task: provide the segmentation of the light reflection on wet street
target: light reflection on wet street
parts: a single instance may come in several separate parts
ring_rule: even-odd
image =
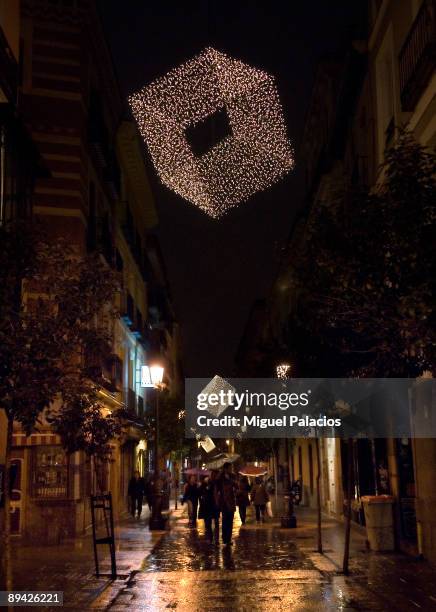
[[[128,588],[121,592],[112,603],[111,610],[166,610],[171,609],[196,611],[231,610],[313,610],[342,609],[337,603],[331,608],[329,602],[332,596],[330,583],[315,567],[308,557],[300,551],[294,538],[276,526],[249,524],[242,528],[236,516],[233,534],[234,546],[228,547],[207,540],[201,520],[198,529],[189,529],[185,517],[173,523],[172,529],[158,544],[145,561],[140,572],[135,575]]]
[[[126,586],[103,607],[92,606],[101,609],[109,609],[114,612],[176,610],[185,612],[242,611],[275,611],[290,610],[298,612],[372,610],[377,611],[422,609],[428,611],[436,609],[432,595],[418,588],[422,580],[414,586],[413,577],[419,568],[405,558],[363,555],[360,561],[353,557],[353,576],[347,577],[338,574],[336,565],[326,556],[317,555],[314,551],[312,538],[308,538],[304,527],[294,530],[282,530],[277,522],[264,525],[256,525],[252,519],[243,528],[236,518],[233,533],[234,546],[226,547],[206,539],[201,520],[198,529],[188,529],[186,517],[178,517],[172,524],[172,528],[158,543]],[[391,574],[387,582],[386,570]]]
[[[179,523],[162,541],[149,556],[144,567],[144,571],[176,571],[180,570],[191,571],[224,569],[237,570],[255,570],[261,568],[265,570],[286,569],[313,569],[313,565],[298,549],[294,541],[288,538],[284,538],[282,533],[277,529],[258,528],[254,525],[234,528],[233,538],[234,544],[231,548],[224,548],[208,541],[205,536],[202,527],[198,529],[188,529],[185,523]]]

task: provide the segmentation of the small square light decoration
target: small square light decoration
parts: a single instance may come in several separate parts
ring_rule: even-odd
[[[141,133],[146,142],[157,173],[165,185],[215,218],[222,216],[227,210],[248,199],[251,195],[272,185],[293,167],[293,153],[287,134],[281,106],[273,77],[211,48],[206,48],[201,54],[186,62],[131,96],[130,103]],[[228,119],[229,133],[223,138],[200,155],[195,153],[186,133],[193,127],[204,122],[217,112],[224,112]]]

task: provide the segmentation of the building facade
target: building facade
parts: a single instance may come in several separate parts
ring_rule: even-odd
[[[133,471],[137,468],[145,474],[150,468],[151,447],[145,424],[152,400],[150,392],[140,387],[140,368],[154,358],[165,359],[167,379],[171,389],[181,384],[174,363],[178,363],[178,330],[165,283],[159,279],[159,262],[154,262],[155,240],[151,233],[157,222],[157,215],[145,166],[141,141],[119,91],[95,3],[91,0],[64,1],[23,0],[16,13],[20,35],[13,40],[21,67],[18,88],[18,108],[48,171],[35,180],[32,211],[52,236],[65,238],[79,254],[97,252],[108,267],[118,271],[122,279],[122,290],[118,307],[121,315],[115,326],[110,354],[104,359],[88,356],[86,365],[100,382],[100,397],[105,410],[127,409],[126,428],[121,438],[113,441],[111,460],[97,472],[90,459],[80,452],[67,456],[57,435],[46,425],[27,437],[18,425],[14,426],[12,457],[15,477],[12,505],[12,532],[35,541],[57,542],[85,531],[91,523],[89,496],[99,490],[112,492],[115,518],[127,511],[127,486]],[[157,333],[161,342],[154,342]]]
[[[267,306],[268,320],[256,337],[263,337],[264,351],[255,350],[256,361],[263,364],[263,376],[274,375],[273,361],[280,363],[285,353],[291,366],[290,376],[319,376],[307,363],[301,363],[292,342],[292,321],[298,307],[298,294],[293,283],[294,265],[307,239],[308,219],[319,202],[328,201],[327,194],[344,185],[370,188],[383,182],[383,172],[380,168],[387,147],[394,143],[401,129],[410,130],[421,144],[434,149],[436,142],[436,6],[434,0],[369,0],[368,5],[368,23],[362,25],[360,35],[338,54],[325,57],[321,62],[316,76],[306,121],[301,152],[306,174],[306,196],[303,208],[295,220]],[[394,516],[397,547],[436,561],[436,524],[433,510],[436,479],[433,468],[436,457],[436,441],[428,439],[359,439],[350,443],[336,439],[320,439],[320,458],[322,504],[325,511],[341,519],[346,511],[347,467],[350,456],[353,470],[351,513],[354,521],[364,524],[362,497],[369,494],[391,494],[395,497]],[[303,487],[302,504],[316,507],[316,477],[318,468],[314,440],[294,440],[291,461],[292,478],[301,478]],[[321,356],[324,376],[344,376],[340,360],[331,355]]]
[[[50,175],[29,132],[26,127],[18,105],[21,54],[20,49],[21,21],[19,0],[0,1],[0,229],[7,229],[12,223],[25,221],[31,214],[35,180]],[[3,504],[3,500],[6,454],[7,420],[3,410],[0,410],[0,509]],[[14,502],[19,494],[14,491],[12,495]]]

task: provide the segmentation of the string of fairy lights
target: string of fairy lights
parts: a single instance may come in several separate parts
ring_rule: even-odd
[[[294,163],[292,149],[288,139],[281,106],[273,77],[211,48],[206,48],[202,53],[169,72],[130,97],[131,108],[142,135],[147,144],[153,163],[160,178],[166,186],[216,219],[255,193],[269,187],[292,169]],[[227,114],[231,132],[202,155],[195,156],[185,133],[188,128],[196,125],[224,107]]]

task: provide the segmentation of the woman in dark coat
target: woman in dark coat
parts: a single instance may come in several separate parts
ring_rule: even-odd
[[[262,479],[258,477],[255,480],[255,484],[252,490],[251,494],[251,498],[253,503],[255,507],[257,524],[265,521],[266,504],[269,500],[269,497]]]
[[[206,477],[200,487],[200,502],[199,517],[204,519],[206,535],[211,541],[213,537],[212,522],[213,520],[215,524],[215,538],[219,540],[219,510],[216,503],[216,495],[215,484],[216,476],[215,472],[212,472],[211,477]]]
[[[194,476],[190,476],[190,477],[184,488],[184,493],[182,501],[182,504],[187,502],[188,508],[188,513],[189,523],[188,523],[190,527],[195,527],[197,522],[197,512],[199,493],[199,489],[196,480]]]
[[[240,479],[236,495],[236,503],[238,506],[241,523],[245,525],[246,519],[246,512],[247,508],[250,504],[249,494],[251,488],[247,477],[243,475]]]

